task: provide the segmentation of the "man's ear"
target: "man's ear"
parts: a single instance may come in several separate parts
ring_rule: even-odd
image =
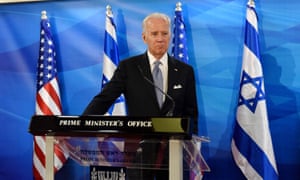
[[[142,33],[142,38],[144,42],[145,44],[146,42],[146,37],[144,33]]]

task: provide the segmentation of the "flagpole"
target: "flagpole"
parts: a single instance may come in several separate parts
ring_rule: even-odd
[[[41,19],[43,20],[47,19],[47,13],[44,9],[42,12],[41,10]]]
[[[253,0],[249,0],[248,3],[249,6],[254,7],[255,7],[255,1]]]
[[[182,11],[182,7],[181,9],[182,3],[181,2],[177,2],[176,5],[175,11]]]
[[[112,9],[110,5],[107,5],[106,8],[106,15],[110,17],[112,17]]]

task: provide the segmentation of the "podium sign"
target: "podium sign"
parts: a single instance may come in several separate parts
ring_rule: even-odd
[[[29,132],[35,135],[65,136],[103,136],[103,134],[128,135],[159,136],[175,137],[179,139],[190,139],[192,134],[192,125],[189,118],[175,117],[139,117],[117,116],[33,116],[30,123]]]

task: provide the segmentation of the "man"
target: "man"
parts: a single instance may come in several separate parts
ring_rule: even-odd
[[[99,114],[97,115],[105,114],[114,101],[123,93],[124,94],[128,113],[129,116],[165,116],[172,109],[173,103],[175,103],[175,107],[172,113],[175,116],[188,116],[194,118],[194,131],[196,134],[198,130],[197,121],[198,114],[194,72],[192,67],[182,62],[171,57],[167,53],[171,36],[170,25],[170,20],[168,16],[158,13],[153,13],[146,17],[143,22],[143,28],[142,37],[145,43],[148,47],[147,51],[143,54],[121,61],[112,78],[105,86],[102,90],[102,92],[95,96],[85,110],[83,114]],[[159,65],[163,75],[163,91],[171,97],[171,98],[164,96],[164,103],[160,109],[156,96],[155,87],[145,79],[150,79],[153,83],[152,71],[154,67],[153,62],[155,61],[159,61],[163,63]]]
[[[198,125],[197,120],[198,114],[196,93],[194,72],[192,67],[184,63],[169,56],[167,52],[169,45],[171,36],[170,23],[170,19],[167,15],[159,13],[152,13],[143,20],[143,28],[142,37],[144,42],[148,47],[146,52],[140,55],[135,56],[120,62],[111,80],[105,86],[99,94],[94,97],[83,113],[85,115],[100,115],[105,114],[114,101],[123,93],[125,98],[128,114],[130,116],[164,116],[168,115],[179,116],[187,116],[193,118],[194,122],[193,125],[194,133],[197,134],[198,130]],[[152,74],[156,62],[160,62],[158,66],[162,74],[162,87],[159,89],[154,81],[155,77]],[[160,105],[156,94],[160,94],[163,90],[162,99],[163,103]]]

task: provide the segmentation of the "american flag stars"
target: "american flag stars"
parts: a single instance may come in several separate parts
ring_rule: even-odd
[[[54,44],[52,40],[51,34],[47,33],[47,30],[43,29],[41,29],[40,34],[40,49],[39,60],[40,60],[38,65],[39,69],[38,78],[38,83],[39,89],[57,75],[56,62],[56,58],[55,60],[56,54]],[[44,24],[46,28],[50,28],[50,23],[46,20],[44,20],[43,24]]]
[[[177,3],[176,6],[174,21],[173,35],[172,48],[172,56],[186,63],[188,63],[188,59],[186,37],[185,26],[182,15],[181,3]]]

